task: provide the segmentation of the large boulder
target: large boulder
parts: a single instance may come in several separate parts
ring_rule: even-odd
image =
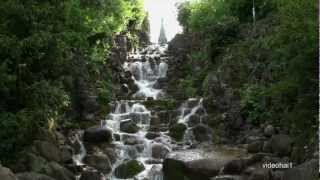
[[[225,154],[221,154],[217,152],[211,152],[207,155],[205,151],[192,150],[186,150],[180,151],[170,152],[166,157],[163,163],[163,168],[164,178],[167,180],[185,179],[192,180],[210,180],[211,177],[217,176],[222,169],[227,163],[233,159],[233,157],[226,156]]]
[[[250,176],[248,180],[272,180],[272,174],[270,169],[255,169]]]
[[[154,144],[152,146],[152,157],[158,159],[162,159],[166,157],[166,156],[170,151],[165,145],[158,143]]]
[[[260,152],[263,148],[264,142],[262,141],[253,141],[255,142],[250,142],[252,143],[248,144],[248,148],[247,149],[249,153],[256,153]]]
[[[122,121],[120,124],[120,129],[122,132],[131,133],[137,133],[139,131],[139,127],[132,121],[131,120],[127,121]]]
[[[49,167],[48,162],[46,159],[38,155],[31,153],[27,153],[22,157],[24,160],[23,165],[27,168],[23,171],[19,171],[22,172],[27,171],[38,172],[42,172]]]
[[[210,180],[210,177],[213,177],[218,175],[220,171],[224,166],[227,162],[227,161],[215,159],[199,159],[201,160],[196,160],[186,163],[186,171],[188,175],[188,176],[191,180],[195,180],[199,179],[204,180]]]
[[[169,135],[175,139],[175,140],[180,141],[182,140],[185,132],[187,128],[185,124],[181,123],[177,123],[179,124],[176,124],[170,127],[169,131]]]
[[[89,170],[84,170],[86,171],[82,172],[80,179],[81,180],[100,180],[102,179],[102,175],[99,173],[101,172]]]
[[[109,173],[112,169],[111,163],[108,157],[109,156],[107,156],[103,154],[98,154],[100,155],[90,155],[86,156],[84,160],[87,165],[92,167],[104,173]]]
[[[73,158],[74,151],[72,147],[67,145],[65,145],[61,147],[61,156],[62,162],[67,163],[72,163],[73,159],[72,156]]]
[[[108,129],[100,127],[92,127],[87,129],[86,129],[83,136],[83,140],[86,142],[93,143],[97,143],[108,142],[108,143],[112,141],[112,132]]]
[[[267,125],[264,129],[264,135],[268,137],[270,137],[275,134],[275,128],[271,125]]]
[[[21,180],[55,180],[55,179],[46,175],[33,172],[24,172],[26,173],[21,173],[17,174],[18,179]]]
[[[45,174],[46,174],[54,178],[54,179],[61,180],[75,180],[75,175],[67,169],[59,164],[55,162],[50,162],[49,165],[49,169],[46,170]]]
[[[278,155],[279,156],[289,156],[291,152],[292,146],[292,142],[291,138],[287,135],[281,134],[277,135],[272,136],[271,141],[271,146],[272,152]]]
[[[169,180],[181,180],[186,178],[186,167],[185,162],[179,159],[171,158],[166,158],[163,163],[163,165],[164,179]]]
[[[0,179],[3,180],[18,180],[16,176],[13,174],[11,170],[5,167],[1,166],[1,163],[0,165]]]
[[[140,162],[136,160],[131,160],[126,162],[125,162],[117,167],[116,166],[115,173],[114,175],[118,178],[123,179],[135,178],[133,177],[135,176],[141,172],[145,169],[144,165]]]
[[[46,158],[49,161],[53,161],[60,162],[62,160],[62,156],[60,150],[57,145],[54,144],[46,141],[35,141],[35,145],[36,149],[42,157]]]
[[[318,180],[318,172],[319,174],[318,167],[318,161],[317,159],[313,159],[311,160],[306,162],[298,166],[291,169],[286,170],[283,175],[283,180]]]
[[[223,173],[226,174],[232,175],[241,174],[241,173],[244,169],[246,165],[246,162],[242,159],[237,159],[235,160],[231,160],[230,162],[226,163],[226,164],[223,169]]]

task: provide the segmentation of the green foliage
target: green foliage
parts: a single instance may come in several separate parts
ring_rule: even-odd
[[[255,9],[256,14],[256,19],[258,20],[263,18],[275,8],[276,4],[277,1],[273,0],[267,0],[269,1],[263,0],[254,0],[254,4],[253,3],[253,0],[240,0],[236,1],[232,0],[226,0],[226,2],[225,2],[230,10],[230,13],[234,16],[238,17],[241,22],[252,22],[253,20],[253,5],[254,5]]]
[[[255,0],[256,24],[252,24],[252,0],[200,0],[191,3],[187,3],[180,6],[178,19],[181,25],[191,34],[195,34],[204,42],[195,52],[191,52],[190,56],[212,63],[212,68],[208,71],[213,71],[220,74],[222,80],[240,94],[243,115],[254,124],[262,123],[267,121],[283,127],[289,127],[292,133],[302,139],[313,138],[317,130],[318,96],[317,63],[318,58],[317,47],[317,1],[285,0],[274,1],[270,0]],[[187,76],[181,85],[185,90],[194,86],[194,82]],[[204,78],[202,84],[203,90],[208,88],[208,79]],[[193,76],[200,75],[193,72]]]
[[[187,2],[184,2],[178,5],[178,13],[179,11],[177,19],[181,26],[184,27],[184,31],[188,31],[189,21],[189,19],[191,15],[191,3],[189,1],[185,1]]]
[[[28,110],[24,110],[17,113],[12,113],[8,112],[4,113],[0,113],[0,128],[2,129],[0,132],[0,137],[1,141],[0,148],[1,160],[6,161],[10,161],[15,156],[15,152],[19,151],[24,146],[29,144],[33,137],[33,134],[37,132],[38,124],[41,124],[40,119],[36,116],[37,113]]]
[[[44,126],[52,127],[54,123],[66,124],[65,112],[71,109],[71,102],[77,102],[77,96],[72,96],[71,83],[79,76],[89,76],[84,78],[90,80],[94,88],[98,88],[100,102],[107,103],[110,99],[110,94],[111,81],[108,71],[106,56],[111,46],[111,40],[113,36],[122,32],[135,37],[134,33],[140,29],[144,16],[142,1],[138,0],[67,0],[63,1],[15,0],[2,0],[0,7],[0,104],[1,129],[0,138],[1,144],[0,161],[9,157],[28,143],[30,144],[32,139],[37,133],[37,129]],[[62,84],[67,76],[70,80],[69,85]],[[15,136],[18,131],[18,137]]]
[[[256,85],[249,85],[242,88],[241,93],[241,102],[242,112],[248,121],[253,124],[258,125],[267,122],[270,118],[268,113],[265,110],[265,95],[264,88]]]
[[[197,90],[194,86],[194,81],[192,76],[189,76],[184,79],[181,79],[178,84],[178,89],[180,90],[179,92],[182,97],[182,98],[195,97],[197,92]]]

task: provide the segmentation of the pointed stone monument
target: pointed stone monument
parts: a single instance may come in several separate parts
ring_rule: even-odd
[[[158,43],[162,46],[166,44],[167,44],[167,38],[165,32],[164,25],[164,21],[162,18],[161,22],[161,26],[160,33],[158,41]]]

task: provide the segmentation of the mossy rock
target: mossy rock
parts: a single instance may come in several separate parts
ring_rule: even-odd
[[[167,180],[184,180],[188,178],[185,176],[186,168],[184,163],[183,162],[172,159],[165,159],[165,160],[163,164],[164,179]]]
[[[148,100],[143,103],[146,107],[146,108],[150,109],[165,110],[174,110],[178,108],[179,103],[177,101],[173,100]]]
[[[169,135],[173,138],[178,141],[181,141],[183,138],[185,132],[187,128],[185,124],[181,123],[179,123],[174,125],[170,128],[169,133]]]
[[[127,179],[132,178],[141,172],[145,169],[144,165],[140,162],[136,160],[130,160],[118,166],[115,170],[115,176],[118,178],[123,179]]]

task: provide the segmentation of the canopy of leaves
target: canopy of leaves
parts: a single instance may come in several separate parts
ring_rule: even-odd
[[[111,45],[110,39],[121,32],[129,34],[140,28],[145,15],[142,2],[138,0],[24,0],[2,0],[0,6],[0,124],[0,160],[8,159],[25,144],[25,140],[32,138],[40,127],[45,126],[48,120],[62,121],[64,113],[69,109],[71,102],[75,101],[65,83],[70,76],[75,76],[74,71],[80,63],[80,59],[85,59],[84,67],[96,67],[96,71],[102,74],[108,71],[104,65],[108,62],[105,57]],[[104,75],[105,82],[96,85],[105,88],[111,85],[104,85],[110,82],[110,76]],[[20,137],[13,135],[16,130]]]

